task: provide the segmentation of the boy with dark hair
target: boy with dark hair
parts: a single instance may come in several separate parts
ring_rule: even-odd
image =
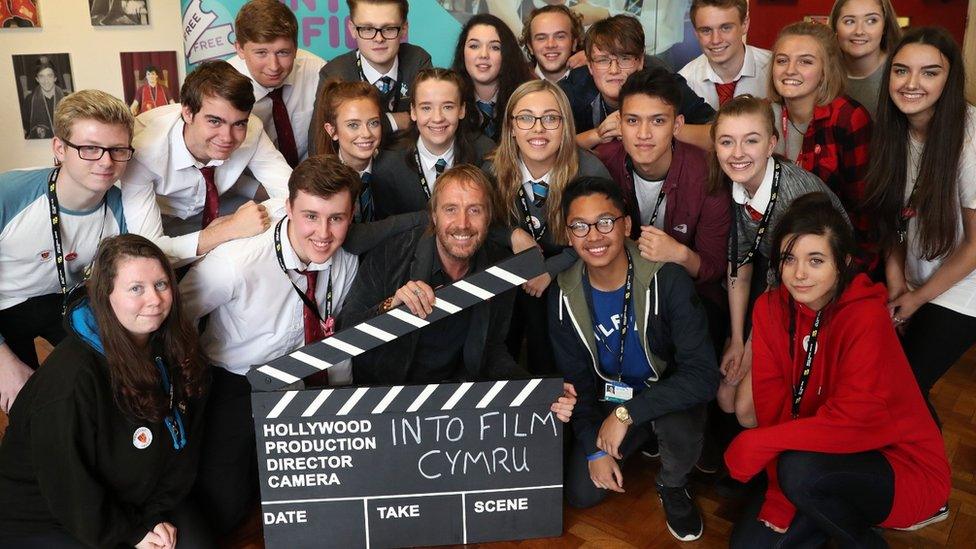
[[[734,96],[748,94],[762,98],[767,97],[768,73],[772,52],[744,44],[744,39],[749,27],[748,5],[746,0],[693,0],[690,11],[690,17],[703,53],[683,67],[678,73],[686,79],[689,86],[713,108],[717,109]]]
[[[269,136],[292,168],[308,155],[308,139],[319,71],[326,62],[314,54],[297,48],[298,30],[297,19],[291,10],[278,0],[250,0],[238,12],[235,22],[237,56],[229,61],[234,68],[252,80],[255,100],[252,113],[261,120]]]
[[[588,62],[586,67],[580,67],[571,71],[568,77],[558,83],[570,99],[577,132],[577,143],[587,149],[620,137],[619,98],[619,90],[629,75],[642,69],[647,65],[666,68],[665,64],[657,58],[644,56],[644,32],[636,18],[625,15],[617,15],[591,25],[584,39],[584,48]],[[715,113],[710,107],[688,87],[683,78],[679,76],[676,81],[682,95],[678,113],[683,115],[687,125],[681,139],[705,149],[710,139],[707,125]]]
[[[283,199],[287,195],[286,185],[291,169],[265,133],[262,122],[250,113],[254,103],[252,82],[224,61],[204,62],[187,77],[181,89],[182,104],[160,107],[138,116],[133,144],[136,151],[133,161],[121,182],[127,220],[131,231],[151,239],[176,263],[185,263],[207,253],[222,242],[262,233],[271,223],[266,207],[251,200],[257,189],[238,180],[246,168],[273,198]]]
[[[653,432],[660,440],[661,466],[656,482],[670,533],[683,542],[699,538],[703,530],[702,518],[685,484],[701,452],[705,405],[718,388],[719,372],[709,339],[706,317],[690,278],[681,266],[643,259],[635,243],[627,237],[631,227],[620,188],[608,179],[581,176],[566,188],[562,204],[569,241],[580,257],[574,266],[558,275],[549,294],[550,337],[557,365],[579,396],[571,421],[577,439],[567,464],[566,496],[571,506],[588,508],[603,500],[608,490],[623,492],[623,478],[618,462],[633,454]]]
[[[539,78],[546,79],[556,83],[570,75],[569,60],[582,46],[583,28],[580,16],[574,13],[564,5],[550,4],[532,10],[524,25],[520,40],[528,55],[530,63],[535,64],[534,71]]]
[[[357,49],[338,56],[320,70],[317,98],[327,80],[334,79],[349,81],[362,80],[376,86],[382,97],[381,107],[386,115],[382,118],[384,136],[390,136],[394,132],[408,128],[411,122],[409,114],[411,92],[416,74],[423,68],[432,67],[430,55],[422,47],[400,42],[400,37],[406,34],[408,29],[407,17],[409,8],[407,0],[347,0],[349,15],[347,31],[356,40]],[[318,128],[309,128],[310,154],[314,154],[314,136]],[[316,120],[321,101],[316,100],[315,109],[311,120]]]

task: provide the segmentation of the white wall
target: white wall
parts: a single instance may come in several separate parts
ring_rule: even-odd
[[[0,172],[15,168],[52,165],[51,140],[24,140],[17,91],[11,54],[69,53],[75,90],[90,88],[100,89],[122,98],[123,94],[120,53],[135,51],[176,51],[181,83],[184,76],[182,26],[179,0],[149,0],[149,26],[91,27],[87,0],[37,0],[42,27],[34,29],[0,29],[0,137]]]

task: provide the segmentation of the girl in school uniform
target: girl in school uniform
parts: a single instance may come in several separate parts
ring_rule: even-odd
[[[923,393],[926,397],[933,384],[976,342],[976,108],[965,101],[965,75],[960,48],[944,28],[922,27],[909,31],[894,49],[886,65],[883,87],[889,94],[879,106],[876,138],[872,143],[867,202],[878,224],[880,237],[886,256],[886,273],[891,320],[902,334],[902,344]]]

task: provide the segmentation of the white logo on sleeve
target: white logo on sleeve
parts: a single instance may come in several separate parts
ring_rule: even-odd
[[[147,448],[152,443],[153,437],[151,430],[147,427],[139,427],[134,432],[132,440],[134,447],[141,450]]]

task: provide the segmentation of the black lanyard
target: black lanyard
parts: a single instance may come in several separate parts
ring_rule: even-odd
[[[817,340],[821,323],[823,310],[817,312],[810,334],[807,341],[807,351],[802,370],[797,384],[793,387],[792,418],[795,419],[799,418],[800,405],[807,388],[808,382],[811,374],[813,361],[817,350]]]
[[[666,182],[667,176],[661,181],[661,186],[648,225],[653,226],[658,216],[659,209],[666,195]],[[631,179],[634,189],[634,196],[637,203],[638,219],[640,216],[639,199],[637,199],[636,182],[638,176],[634,167],[631,159],[628,154],[625,161],[627,170],[631,175]]]
[[[759,225],[757,231],[753,244],[742,261],[738,261],[738,238],[735,234],[730,243],[732,247],[731,268],[731,281],[733,285],[737,277],[738,269],[752,261],[768,228],[777,198],[780,181],[781,171],[780,163],[777,160],[774,164],[774,170],[769,200]],[[733,218],[733,227],[738,224]]]
[[[274,246],[277,260],[282,271],[286,274],[294,289],[298,293],[304,304],[316,317],[322,323],[323,318],[319,311],[317,304],[302,291],[288,275],[288,271],[283,259],[280,233],[285,217],[276,224],[274,231]],[[333,294],[331,271],[330,268],[326,297],[325,319],[331,317]]]
[[[382,97],[383,104],[390,110],[387,112],[396,112],[401,98],[400,85],[401,87],[401,71],[398,65],[397,74],[397,78],[393,81],[391,89],[386,92]],[[370,83],[363,70],[361,58],[361,53],[357,51],[357,67],[362,81]]]
[[[414,150],[414,158],[417,165],[417,171],[421,188],[428,200],[432,197],[432,193],[426,178],[419,153],[419,150]]]
[[[49,206],[50,222],[55,254],[55,265],[62,296],[66,298],[70,292],[67,283],[67,274],[65,268],[65,259],[63,251],[63,245],[60,228],[61,224],[59,205],[56,190],[56,183],[61,167],[55,167],[50,174],[47,189],[47,194]],[[100,243],[104,232],[104,219],[107,207],[107,200],[103,196],[102,220],[100,232],[96,244]],[[82,282],[86,279],[91,267],[91,263],[83,270]],[[62,305],[62,315],[66,312],[67,300]]]
[[[916,177],[910,194],[905,204],[900,213],[898,228],[899,243],[903,243],[905,240],[907,235],[908,225],[911,219],[918,214],[913,205],[914,197],[917,190],[917,177]]]
[[[625,347],[625,343],[629,329],[629,310],[633,287],[633,273],[634,269],[632,260],[629,251],[625,250],[627,261],[627,270],[622,307],[620,315],[620,343],[617,355],[618,357],[617,363],[618,369],[617,380],[621,381],[622,377]],[[594,314],[594,332],[595,338],[603,344],[607,351],[613,354],[613,351],[609,347],[604,339],[600,337],[600,331]],[[584,277],[586,277],[586,286],[592,288],[589,282],[588,276],[584,268]]]
[[[524,184],[519,184],[518,189],[518,201],[523,219],[524,225],[536,241],[540,240],[545,233],[548,225],[540,219],[540,226],[537,230],[532,221],[531,211],[524,188]]]
[[[164,391],[168,393],[170,415],[164,416],[164,423],[172,438],[174,449],[178,451],[182,450],[187,444],[186,432],[179,406],[176,405],[174,397],[174,384],[170,382],[169,376],[162,357],[156,356],[155,363],[161,377],[161,382]]]

